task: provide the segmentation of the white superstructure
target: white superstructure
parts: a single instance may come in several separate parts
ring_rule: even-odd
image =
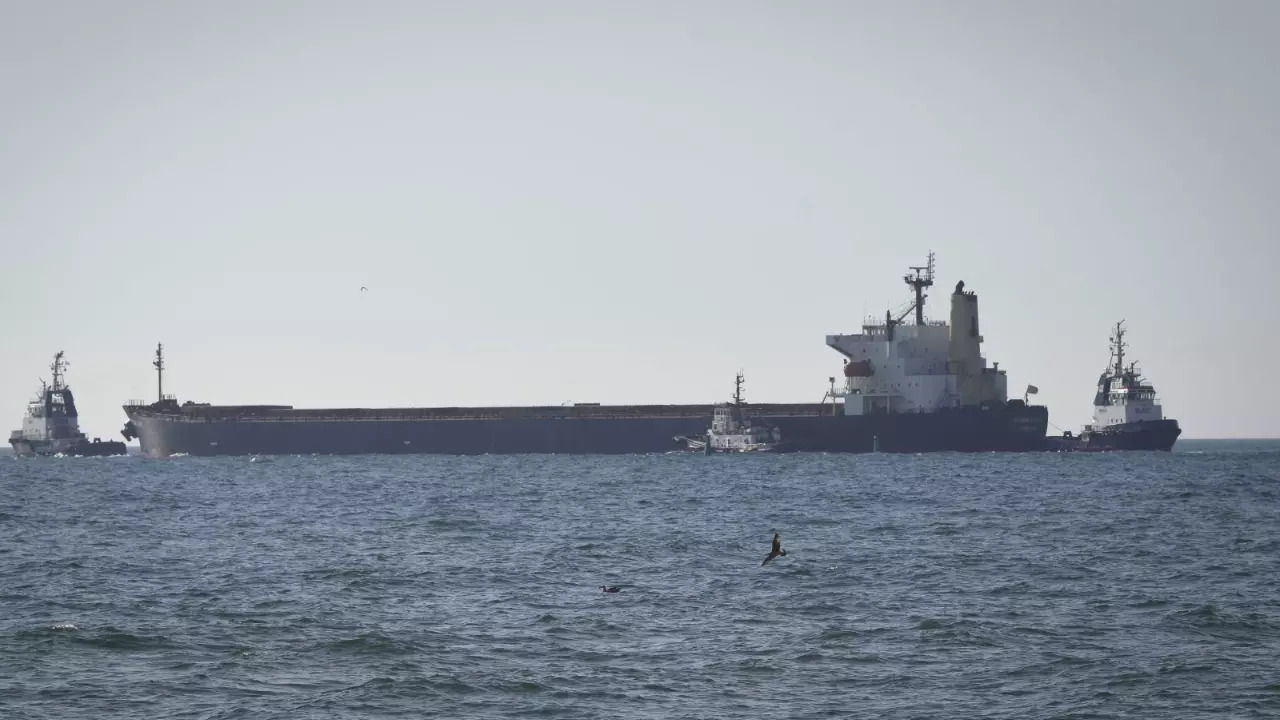
[[[1007,382],[1005,372],[987,365],[986,359],[981,355],[977,297],[973,292],[965,292],[960,281],[951,297],[950,322],[924,320],[925,288],[933,286],[934,256],[931,251],[927,266],[911,268],[915,274],[905,276],[903,280],[915,290],[915,300],[897,318],[887,311],[883,324],[865,323],[860,334],[827,336],[827,344],[847,358],[843,388],[836,388],[834,378],[829,396],[838,401],[836,411],[847,415],[915,413],[933,412],[946,407],[973,406],[991,402],[1004,403],[1007,399]],[[903,320],[914,309],[915,324],[904,324]]]
[[[1143,379],[1135,363],[1124,366],[1125,349],[1123,320],[1116,324],[1110,341],[1111,349],[1111,360],[1108,367],[1100,376],[1094,402],[1093,425],[1086,430],[1103,430],[1112,426],[1145,421],[1154,421],[1163,419],[1162,407],[1156,402],[1156,393],[1154,387]]]
[[[767,428],[753,424],[734,406],[719,406],[714,408],[712,424],[706,440],[712,452],[747,452],[767,450],[782,440],[777,428]]]

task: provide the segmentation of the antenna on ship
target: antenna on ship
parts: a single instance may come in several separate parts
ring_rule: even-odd
[[[155,355],[156,359],[152,362],[157,371],[157,391],[158,393],[157,402],[163,401],[163,376],[164,364],[162,344],[158,343]]]
[[[64,360],[64,351],[59,350],[55,355],[54,363],[50,366],[53,376],[53,384],[52,389],[56,392],[64,389],[63,380],[63,374],[69,363]]]
[[[928,254],[928,261],[926,266],[911,266],[910,268],[916,275],[904,275],[904,281],[914,289],[915,295],[914,306],[917,325],[924,325],[923,313],[925,296],[924,289],[932,286],[934,278],[935,253],[931,250]]]

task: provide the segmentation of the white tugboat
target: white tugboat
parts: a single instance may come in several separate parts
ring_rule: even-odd
[[[1110,340],[1111,356],[1107,369],[1100,375],[1094,400],[1093,424],[1085,426],[1080,435],[1074,436],[1068,431],[1061,437],[1046,438],[1049,449],[1062,451],[1171,450],[1182,431],[1176,419],[1164,417],[1162,407],[1157,400],[1155,387],[1142,376],[1135,363],[1125,364],[1125,329],[1121,320],[1115,326]]]
[[[705,454],[720,453],[764,452],[776,453],[789,451],[789,446],[783,442],[778,428],[761,426],[751,422],[744,408],[746,404],[742,396],[743,374],[737,373],[735,380],[735,392],[731,403],[718,405],[714,408],[711,427],[704,437],[676,436],[676,441],[685,443],[690,450],[701,451]]]

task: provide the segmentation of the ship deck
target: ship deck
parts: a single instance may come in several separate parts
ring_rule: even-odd
[[[715,405],[677,405],[553,406],[394,408],[331,408],[307,409],[288,406],[226,406],[200,405],[157,407],[150,405],[133,404],[125,407],[128,411],[153,416],[161,416],[177,422],[332,422],[450,420],[614,419],[710,417]],[[745,409],[750,415],[769,416],[808,416],[833,414],[833,405],[821,403],[800,404],[767,404],[749,405]]]

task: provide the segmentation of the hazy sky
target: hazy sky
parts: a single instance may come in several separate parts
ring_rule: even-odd
[[[0,29],[0,294],[4,309],[0,415],[14,429],[56,350],[66,350],[87,433],[118,438],[126,399],[155,397],[151,352],[163,340],[170,368],[166,389],[183,400],[327,406],[723,401],[741,368],[749,401],[819,401],[842,359],[824,340],[909,299],[901,275],[936,250],[938,279],[929,314],[943,320],[956,281],[979,293],[985,355],[1008,370],[1011,395],[1034,382],[1055,426],[1075,430],[1086,421],[1112,323],[1127,318],[1133,354],[1188,437],[1280,437],[1280,392],[1270,375],[1280,351],[1276,273],[1280,175],[1280,5],[1266,2],[575,2],[70,3],[5,1]]]

